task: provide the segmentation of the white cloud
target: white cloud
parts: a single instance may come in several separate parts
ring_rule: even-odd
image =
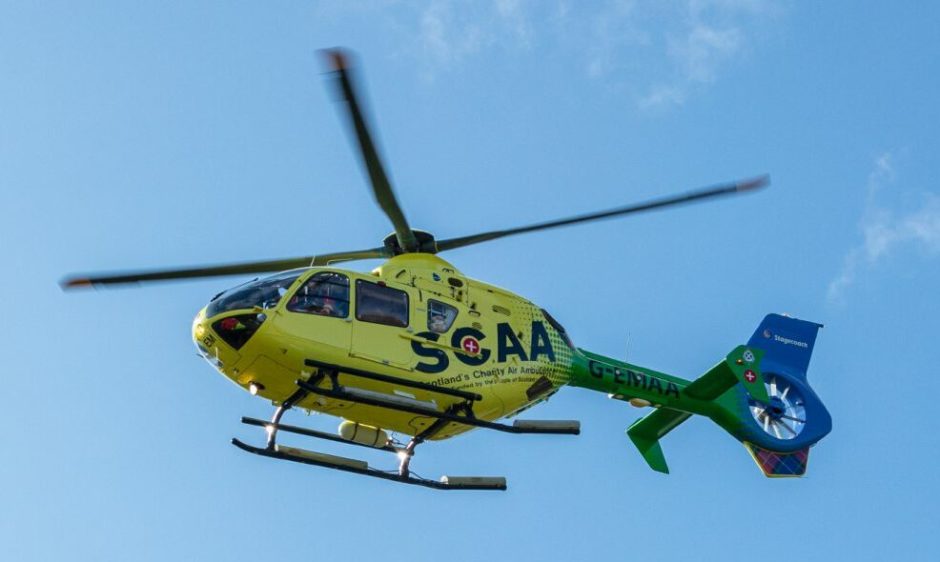
[[[729,65],[745,56],[770,21],[780,13],[779,0],[604,0],[600,2],[583,2],[568,0],[495,0],[471,2],[452,0],[427,0],[408,4],[381,4],[390,15],[393,6],[399,9],[392,16],[405,36],[404,47],[416,57],[428,79],[454,70],[468,58],[489,55],[494,51],[512,53],[535,51],[535,57],[551,57],[554,62],[580,67],[586,76],[630,97],[641,110],[681,106],[695,93],[715,82]]]
[[[509,49],[530,49],[535,36],[529,12],[530,0],[494,0],[489,4],[462,2],[451,0],[431,0],[419,12],[418,30],[416,37],[419,56],[427,64],[429,73],[432,69],[448,69],[466,57],[477,54],[486,49],[498,47]]]
[[[533,30],[530,23],[527,8],[527,3],[522,0],[496,0],[495,5],[497,13],[508,29],[515,37],[519,45],[526,48],[531,47],[531,42],[533,35]]]
[[[482,28],[473,22],[465,23],[460,23],[454,15],[450,3],[442,1],[431,2],[421,14],[420,23],[419,39],[423,52],[440,64],[450,64],[480,50],[485,40]]]
[[[652,87],[648,93],[638,99],[638,104],[641,109],[646,109],[660,107],[668,105],[682,105],[685,101],[685,93],[682,89],[675,86],[665,85],[660,84]]]
[[[846,290],[854,284],[865,269],[873,268],[900,249],[911,247],[921,250],[929,256],[940,254],[940,197],[928,193],[919,207],[907,213],[898,213],[879,203],[882,192],[894,185],[896,175],[892,153],[885,153],[876,159],[866,187],[867,201],[860,225],[862,241],[845,256],[842,269],[837,277],[831,281],[828,288],[827,297],[830,303],[844,303]]]
[[[649,109],[664,106],[682,105],[692,93],[716,81],[721,70],[727,65],[745,55],[749,45],[758,39],[751,30],[762,22],[778,15],[780,11],[776,3],[769,0],[688,0],[675,5],[668,17],[677,23],[663,23],[665,30],[665,57],[668,62],[662,73],[667,77],[647,88],[647,93],[638,96],[637,102],[640,108]],[[666,91],[671,95],[661,95]]]
[[[709,83],[714,81],[719,64],[724,60],[733,56],[740,49],[742,32],[735,27],[722,29],[698,22],[680,38],[670,38],[668,52],[679,67],[685,80],[691,83]]]
[[[563,30],[578,24],[569,20],[585,19],[591,23],[585,35],[588,41],[585,51],[587,56],[586,69],[588,76],[595,78],[602,78],[614,73],[624,64],[620,57],[625,52],[650,44],[650,35],[639,25],[640,15],[637,10],[637,3],[632,0],[614,0],[606,3],[603,8],[592,14],[572,14]]]

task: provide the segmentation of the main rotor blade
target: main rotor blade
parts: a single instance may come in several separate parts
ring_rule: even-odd
[[[353,260],[390,257],[390,251],[384,247],[365,250],[333,253],[313,256],[264,261],[173,269],[70,276],[62,280],[60,284],[63,289],[70,289],[130,284],[144,282],[166,281],[257,273],[266,273]]]
[[[510,229],[491,231],[478,234],[438,241],[436,245],[439,252],[463,247],[508,236],[622,216],[724,196],[752,190],[769,184],[769,176],[765,175],[754,178],[691,191],[684,194],[655,199],[645,202],[594,213],[587,214]]]
[[[336,83],[340,92],[347,104],[349,118],[359,144],[361,157],[368,173],[375,198],[394,226],[399,246],[407,252],[412,252],[418,249],[417,240],[408,223],[396,198],[372,139],[368,126],[360,108],[353,82],[352,71],[348,61],[348,54],[340,49],[324,50],[336,77]]]

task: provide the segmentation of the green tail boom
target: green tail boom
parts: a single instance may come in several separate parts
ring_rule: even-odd
[[[627,401],[636,406],[653,406],[655,411],[633,423],[626,433],[652,469],[666,474],[669,470],[660,443],[661,439],[694,414],[709,417],[744,445],[767,477],[802,476],[805,472],[809,448],[831,430],[831,420],[827,411],[806,381],[806,372],[819,324],[772,314],[766,317],[747,344],[736,347],[721,361],[696,380],[691,381],[582,350],[575,355],[571,385],[608,393],[611,398]]]

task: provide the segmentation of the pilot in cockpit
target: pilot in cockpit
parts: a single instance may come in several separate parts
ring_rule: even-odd
[[[335,274],[326,273],[313,276],[290,300],[287,307],[289,311],[315,314],[336,317],[346,317],[348,313],[349,292],[348,281],[344,278]]]

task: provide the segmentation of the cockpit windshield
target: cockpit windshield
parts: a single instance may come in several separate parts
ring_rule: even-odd
[[[206,317],[210,318],[218,314],[234,310],[259,308],[266,309],[274,307],[285,294],[289,288],[302,272],[297,270],[281,273],[252,281],[224,292],[215,298],[207,307]]]

